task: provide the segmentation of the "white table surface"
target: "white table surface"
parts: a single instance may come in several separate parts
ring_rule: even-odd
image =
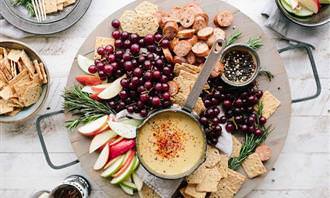
[[[318,47],[314,53],[322,85],[322,93],[317,99],[302,103],[292,105],[291,125],[286,143],[278,160],[261,185],[248,195],[249,198],[263,197],[268,198],[278,197],[283,198],[323,198],[330,197],[330,87],[330,24],[317,30],[317,39],[309,40]],[[0,131],[0,198],[21,198],[28,197],[34,192],[41,190],[50,190],[58,184],[67,176],[74,174],[80,174],[85,175],[79,164],[60,170],[53,170],[46,164],[35,129],[35,120],[32,120],[23,125],[7,125],[1,124]],[[49,67],[51,79],[50,84],[50,94],[40,114],[62,109],[62,100],[61,96],[73,57],[82,43],[99,22],[116,10],[132,1],[98,0],[93,1],[87,13],[75,26],[64,32],[48,37],[34,37],[21,40],[34,48],[44,59]],[[311,69],[308,65],[306,56],[301,52],[288,52],[282,55],[285,63],[290,81],[293,97],[304,96],[311,93],[315,88]],[[57,164],[63,163],[76,159],[68,139],[61,115],[45,121],[43,126],[45,139],[53,161]],[[260,14],[267,0],[227,0],[262,26],[264,19]],[[94,183],[92,197],[106,197]],[[306,38],[310,38],[312,33],[306,34]],[[271,32],[264,27],[265,31]]]

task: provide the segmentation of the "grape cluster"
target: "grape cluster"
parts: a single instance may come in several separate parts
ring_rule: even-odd
[[[203,101],[206,109],[200,118],[200,123],[205,127],[208,143],[214,145],[216,144],[221,133],[221,128],[220,124],[224,125],[227,132],[234,133],[232,132],[253,133],[258,136],[263,133],[260,127],[266,123],[267,119],[262,116],[258,116],[254,107],[259,101],[263,94],[262,90],[257,89],[257,86],[253,83],[245,87],[237,89],[237,88],[230,87],[223,83],[220,78],[212,78],[208,81],[211,88],[211,92],[202,94]],[[224,112],[223,116],[219,117],[220,110],[218,109],[217,105],[221,105]]]
[[[168,81],[173,79],[174,75],[173,72],[174,66],[166,61],[162,48],[169,48],[169,40],[163,37],[161,33],[149,34],[144,37],[140,37],[136,34],[118,30],[120,26],[120,21],[115,19],[111,24],[114,29],[111,36],[115,39],[114,46],[110,45],[98,48],[97,52],[102,58],[95,60],[95,64],[89,67],[89,72],[98,74],[102,80],[112,81],[126,73],[126,78],[123,78],[120,83],[123,89],[118,96],[108,101],[109,106],[117,112],[126,109],[130,113],[139,113],[142,117],[146,117],[151,110],[156,109],[169,107],[171,104]]]

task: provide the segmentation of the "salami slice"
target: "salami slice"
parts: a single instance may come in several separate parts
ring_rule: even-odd
[[[173,63],[173,57],[170,50],[167,48],[163,48],[162,50],[166,60],[171,63]]]
[[[202,40],[207,40],[213,33],[213,27],[207,27],[200,29],[197,33],[198,38]]]
[[[180,40],[174,48],[173,51],[177,56],[183,57],[187,55],[189,53],[192,48],[192,47],[191,43],[185,40],[181,40],[181,42]]]
[[[197,56],[202,57],[203,57],[207,56],[209,52],[209,48],[207,44],[205,42],[201,41],[199,42],[197,42],[192,48],[193,53]]]
[[[186,29],[182,30],[177,33],[177,37],[180,39],[185,39],[192,38],[194,36],[195,30],[193,29]]]
[[[227,10],[223,11],[217,14],[215,18],[214,17],[214,21],[215,25],[222,27],[227,27],[231,25],[233,21],[234,18],[232,13],[233,12]]]
[[[262,161],[266,161],[270,159],[272,155],[272,151],[270,147],[265,144],[261,144],[263,145],[258,146],[255,151],[259,156],[261,160]]]
[[[171,39],[173,39],[176,35],[178,31],[178,26],[176,22],[172,21],[168,21],[168,23],[167,21],[163,29],[163,35],[168,38]]]

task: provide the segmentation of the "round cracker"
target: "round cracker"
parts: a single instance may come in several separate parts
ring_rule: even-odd
[[[149,14],[138,14],[134,20],[133,23],[135,23],[135,33],[136,33],[140,36],[145,36],[148,34],[153,34],[157,32],[159,26],[157,20],[158,19],[154,16]]]
[[[151,15],[155,14],[158,10],[158,6],[152,3],[147,1],[144,1],[137,6],[135,8],[136,13],[141,14],[151,14]]]
[[[134,21],[136,19],[137,15],[135,11],[131,10],[125,10],[119,19],[121,23],[121,27],[123,31],[126,31],[132,33],[136,33],[134,32],[136,29]]]

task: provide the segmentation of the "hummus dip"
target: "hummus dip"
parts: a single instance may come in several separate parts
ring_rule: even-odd
[[[205,139],[203,131],[195,120],[184,113],[178,112],[165,111],[158,114],[148,120],[138,131],[137,146],[137,150],[140,160],[147,170],[159,177],[172,178],[177,178],[185,176],[185,174],[198,166],[204,158],[205,152]]]

